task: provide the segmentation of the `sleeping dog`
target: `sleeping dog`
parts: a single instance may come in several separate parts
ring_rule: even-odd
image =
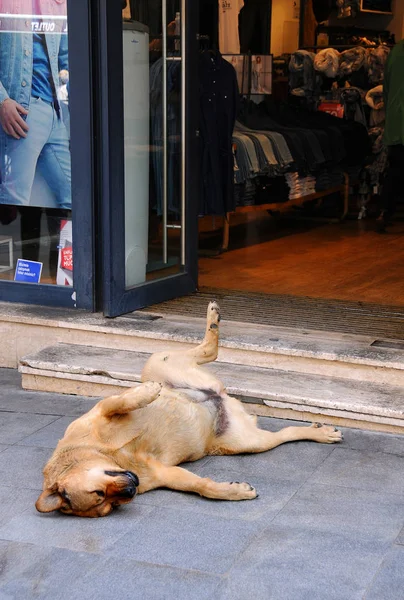
[[[200,366],[217,359],[220,315],[218,303],[212,302],[208,306],[206,334],[201,344],[189,350],[156,353],[149,358],[142,373],[142,384],[117,395],[103,399],[92,409],[69,426],[44,469],[44,488],[35,505],[39,512],[61,511],[66,514],[88,517],[106,516],[117,506],[130,502],[136,494],[163,487],[180,491],[197,493],[207,498],[226,500],[251,500],[257,497],[257,491],[248,483],[218,482],[198,476],[177,465],[189,461],[195,461],[207,455],[223,455],[265,452],[283,443],[298,440],[310,440],[323,443],[333,443],[341,441],[341,433],[333,427],[314,424],[310,426],[288,427],[275,433],[259,429],[255,417],[247,413],[242,403],[227,394],[222,382]]]

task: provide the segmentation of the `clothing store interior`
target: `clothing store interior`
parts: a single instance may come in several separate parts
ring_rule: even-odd
[[[384,73],[389,54],[403,36],[404,4],[401,0],[199,0],[198,49],[199,179],[192,194],[198,209],[199,290],[213,289],[232,294],[254,294],[284,298],[303,298],[399,307],[404,305],[401,249],[404,233],[402,187],[389,177],[392,162],[385,136]],[[126,189],[131,176],[136,212],[132,214],[126,201],[126,237],[142,238],[144,266],[134,285],[181,270],[181,221],[183,205],[181,198],[181,29],[180,0],[165,0],[167,30],[163,36],[162,0],[123,0],[122,19],[136,39],[138,51],[146,56],[139,66],[124,60],[124,84],[129,100],[124,110],[145,136],[134,156],[127,154],[132,163],[125,169]],[[71,229],[65,227],[72,214],[58,199],[43,200],[50,194],[38,165],[30,206],[2,205],[0,215],[1,256],[6,265],[0,269],[0,278],[12,279],[17,257],[43,263],[42,282],[72,285],[72,277],[61,266],[60,246],[71,248]],[[68,126],[68,94],[58,95],[66,86],[61,73],[57,92]],[[163,119],[163,84],[167,86],[166,119]],[[166,44],[166,70],[163,74],[163,40]],[[14,264],[8,253],[8,244],[14,247]],[[146,210],[136,208],[144,196]],[[128,52],[136,47],[128,37]],[[143,26],[134,34],[134,21]],[[403,148],[402,139],[391,142]]]
[[[391,48],[401,39],[404,11],[399,1],[376,0],[200,0],[199,36],[200,42],[199,80],[200,122],[199,241],[199,289],[218,289],[228,294],[261,294],[400,307],[404,305],[401,251],[404,234],[400,198],[383,197],[383,186],[388,166],[388,152],[383,137],[385,115],[383,97],[384,67]],[[173,175],[169,192],[171,217],[174,223],[178,183]],[[175,247],[177,233],[173,229],[169,236],[171,247]],[[171,25],[173,29],[176,8],[173,3]]]

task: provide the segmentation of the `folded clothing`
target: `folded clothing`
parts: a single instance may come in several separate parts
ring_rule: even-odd
[[[298,173],[289,173],[285,175],[286,182],[289,187],[289,199],[295,199],[303,197],[310,195],[315,192],[316,180],[314,176],[301,177]]]
[[[345,77],[352,74],[353,72],[358,71],[367,64],[367,56],[366,49],[360,46],[359,46],[346,50],[340,54],[339,77]]]
[[[314,69],[322,73],[326,76],[330,78],[336,78],[339,72],[340,54],[338,51],[332,48],[327,48],[322,50],[321,50],[315,55],[314,62]]]

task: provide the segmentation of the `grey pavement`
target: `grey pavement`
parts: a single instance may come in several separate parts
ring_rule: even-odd
[[[17,371],[0,369],[0,600],[74,599],[211,600],[403,600],[404,591],[404,437],[346,429],[344,442],[337,446],[300,442],[284,445],[264,454],[206,458],[187,467],[198,474],[224,481],[249,481],[261,494],[257,500],[241,502],[220,502],[166,490],[157,490],[141,496],[104,519],[83,519],[56,514],[42,515],[36,512],[34,504],[42,485],[42,469],[57,442],[70,422],[95,404],[95,399],[22,391]],[[264,429],[276,430],[292,422],[262,418],[259,423]]]

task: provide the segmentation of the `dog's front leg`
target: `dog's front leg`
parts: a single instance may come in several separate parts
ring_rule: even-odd
[[[213,499],[238,501],[239,500],[250,500],[257,497],[257,492],[249,483],[229,482],[216,482],[208,478],[202,478],[180,467],[170,467],[155,461],[153,468],[153,477],[147,481],[147,477],[142,483],[142,477],[140,477],[140,485],[139,492],[142,493],[154,489],[163,487],[179,491],[195,493],[207,498]]]
[[[106,417],[109,417],[115,414],[125,414],[138,409],[145,407],[156,399],[160,393],[162,385],[151,381],[137,387],[131,388],[119,395],[106,398],[99,403],[99,408],[102,415]]]

